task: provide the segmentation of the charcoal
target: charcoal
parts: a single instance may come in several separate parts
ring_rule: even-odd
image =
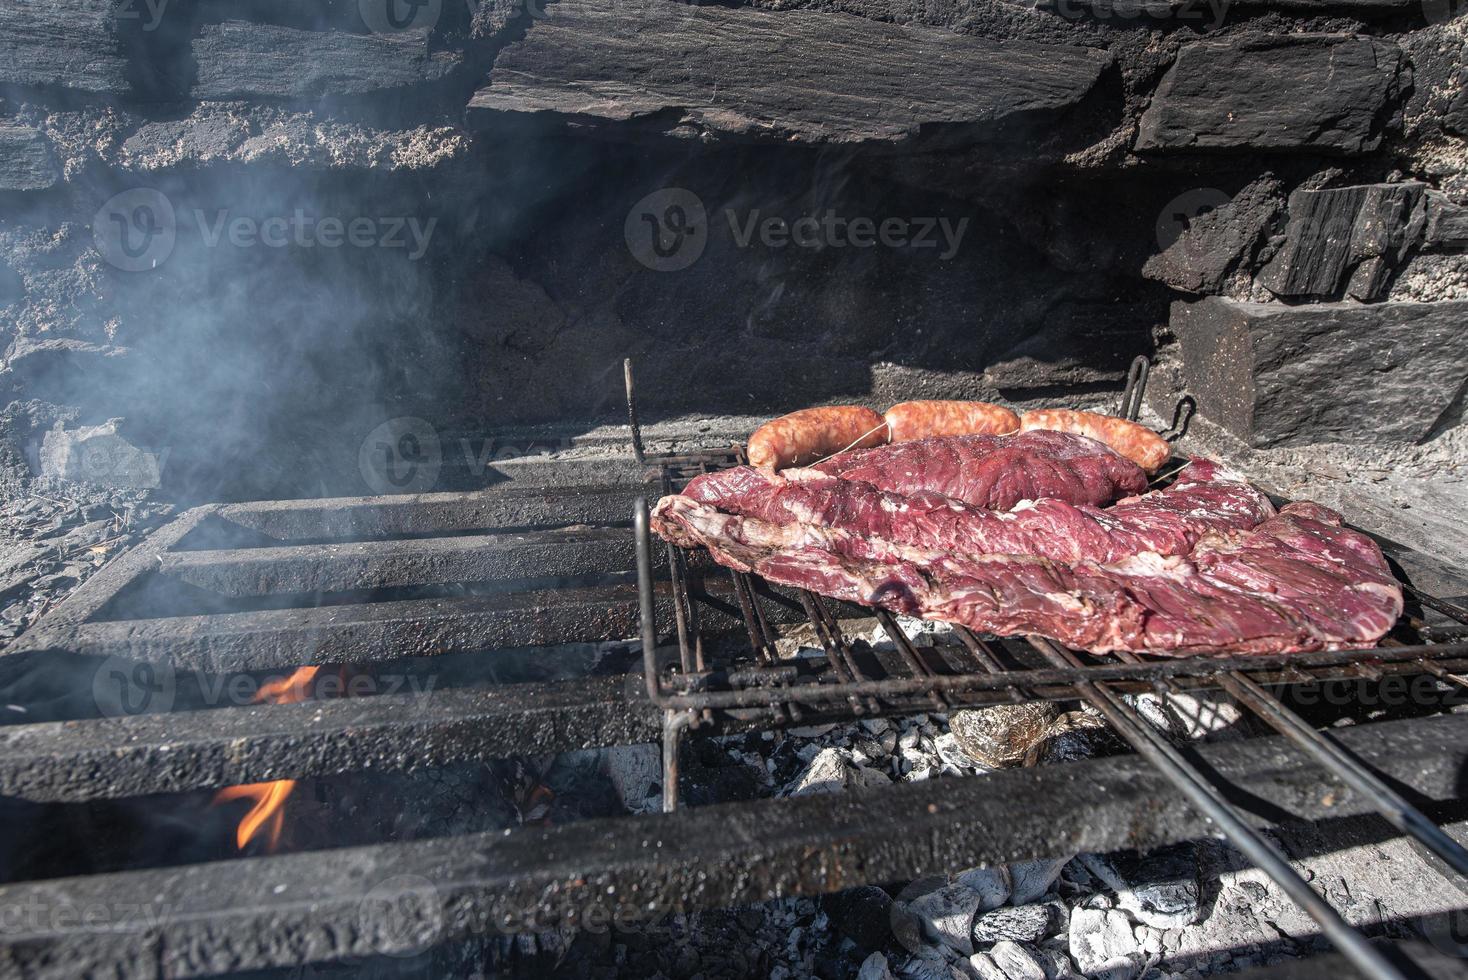
[[[973,953],[973,925],[976,915],[986,908],[991,897],[967,885],[960,875],[958,881],[946,884],[942,879],[926,879],[906,888],[900,899],[902,905],[918,919],[926,936],[959,954],[966,956]]]
[[[653,745],[612,746],[603,751],[601,765],[625,810],[636,813],[653,812],[661,808],[662,755],[660,747]]]
[[[121,0],[46,0],[42,2],[0,4],[0,84],[71,89],[84,92],[117,95],[127,94],[131,88],[128,77],[128,64],[119,42],[118,19],[123,7]]]
[[[1080,859],[1093,875],[1116,893],[1117,904],[1144,923],[1158,929],[1180,928],[1195,922],[1200,913],[1200,890],[1197,871],[1199,861],[1195,844],[1186,843],[1173,847],[1160,849],[1144,855],[1128,852],[1104,856],[1091,854],[1082,855]]]
[[[1103,719],[1088,711],[1075,711],[1063,714],[1048,727],[1042,740],[1032,750],[1030,757],[1038,764],[1066,762],[1113,754],[1124,745]]]
[[[121,420],[113,419],[101,425],[81,427],[73,430],[57,429],[47,432],[41,447],[42,475],[58,479],[104,486],[135,488],[157,488],[161,481],[161,460],[159,455],[147,452],[131,444],[120,433]]]
[[[1011,893],[1008,900],[1016,905],[1025,905],[1035,902],[1050,891],[1051,887],[1073,855],[1011,864],[1007,866],[1011,884]]]
[[[1402,51],[1393,43],[1353,35],[1299,34],[1270,38],[1196,42],[1183,47],[1141,119],[1136,147],[1140,151],[1246,150],[1258,152],[1307,149],[1344,154],[1366,153],[1381,144],[1382,117],[1398,96],[1403,65]]]
[[[1047,904],[1001,907],[982,914],[976,918],[973,924],[973,940],[975,944],[991,944],[1005,940],[1027,942],[1037,942],[1051,934],[1055,924],[1055,910]]]
[[[819,751],[800,774],[791,789],[790,794],[796,796],[856,789],[873,786],[885,786],[890,782],[881,772],[855,764],[838,749],[829,747]]]
[[[892,936],[893,901],[890,895],[879,886],[865,885],[828,895],[822,901],[822,907],[837,930],[863,948],[871,949],[883,946]]]
[[[894,980],[886,957],[881,952],[873,952],[862,964],[856,980]]]
[[[230,21],[205,27],[192,44],[199,72],[191,93],[194,99],[221,100],[252,98],[314,98],[324,96],[357,96],[403,89],[442,78],[459,63],[461,56],[451,52],[429,52],[426,33],[409,31],[383,35],[360,35],[329,31],[309,31],[271,25]]]
[[[998,907],[1008,901],[1012,891],[1012,881],[1008,866],[995,867],[970,869],[958,875],[957,880],[960,884],[976,893],[979,897],[978,911],[986,911]]]
[[[1448,109],[1444,119],[1444,128],[1459,135],[1468,135],[1468,68],[1459,75],[1459,89]]]
[[[997,943],[988,953],[989,957],[1002,971],[1007,980],[1049,980],[1055,970],[1048,955],[1030,945],[1010,940],[1004,940]]]
[[[1421,236],[1427,218],[1423,207],[1425,184],[1410,183],[1376,184],[1321,190],[1297,190],[1289,198],[1289,218],[1285,242],[1259,277],[1259,282],[1276,295],[1287,297],[1340,297],[1344,292],[1364,301],[1382,297],[1390,274]]]
[[[1326,303],[1298,307],[1234,301],[1213,297],[1194,303],[1174,303],[1170,326],[1180,345],[1184,388],[1195,398],[1199,415],[1254,447],[1306,444],[1329,441],[1362,443],[1417,442],[1428,436],[1463,384],[1462,364],[1468,359],[1468,334],[1461,326],[1468,314],[1468,301],[1372,304]]]
[[[1107,910],[1084,908],[1072,912],[1069,931],[1069,952],[1079,970],[1088,976],[1104,975],[1113,980],[1131,980],[1139,975],[1145,962],[1126,914],[1114,909]]]
[[[1110,57],[1091,48],[1013,40],[1002,42],[930,28],[900,26],[876,20],[802,10],[772,12],[749,7],[663,3],[631,6],[608,0],[566,3],[499,54],[487,85],[470,101],[470,118],[487,124],[536,115],[645,133],[651,128],[684,138],[715,137],[813,143],[912,143],[923,134],[972,143],[984,137],[983,128],[1013,117],[1074,106],[1095,86]]]

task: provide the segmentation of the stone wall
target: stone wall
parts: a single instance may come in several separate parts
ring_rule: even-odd
[[[617,415],[622,356],[637,357],[644,414],[767,413],[814,402],[932,396],[1083,397],[1114,390],[1135,353],[1161,353],[1157,407],[1190,392],[1203,410],[1258,444],[1362,435],[1309,410],[1274,419],[1268,380],[1248,408],[1221,405],[1205,371],[1183,376],[1178,335],[1217,307],[1235,330],[1305,321],[1250,313],[1255,305],[1330,304],[1333,329],[1410,330],[1421,319],[1367,308],[1468,298],[1466,19],[1450,0],[1134,0],[952,0],[768,0],[701,6],[646,0],[0,0],[0,397],[12,470],[57,420],[81,426],[120,417],[128,437],[171,453],[164,477],[209,495],[312,493],[355,465],[362,439],[385,419],[412,415],[448,432],[555,421],[573,430]],[[1417,438],[1461,413],[1461,375],[1451,363],[1428,374],[1437,411]]]

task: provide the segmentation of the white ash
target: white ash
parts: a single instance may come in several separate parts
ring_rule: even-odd
[[[1126,914],[1116,909],[1078,908],[1071,913],[1068,937],[1068,951],[1080,971],[1089,976],[1104,976],[1113,980],[1130,980],[1140,975],[1148,963],[1136,939],[1132,925]]]

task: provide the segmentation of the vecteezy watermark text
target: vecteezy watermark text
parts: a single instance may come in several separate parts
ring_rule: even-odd
[[[732,244],[741,250],[758,246],[775,251],[792,247],[811,250],[887,248],[892,249],[930,251],[941,261],[951,260],[959,251],[971,219],[933,216],[873,216],[844,214],[834,208],[790,216],[755,208],[742,211],[725,207],[723,215]],[[646,195],[630,209],[624,223],[624,236],[630,252],[639,263],[654,271],[669,272],[688,268],[704,254],[712,229],[706,206],[696,194],[684,188],[665,188]]]
[[[98,665],[92,684],[94,701],[100,713],[108,718],[168,712],[174,707],[179,695],[179,675],[169,664],[135,661],[114,655]],[[316,700],[431,693],[438,678],[431,674],[397,673],[346,674],[334,670],[322,670],[301,684],[300,694]],[[202,707],[247,706],[266,700],[266,694],[286,681],[286,675],[261,678],[246,674],[214,675],[195,674],[190,697]]]
[[[425,253],[437,222],[437,217],[430,217],[425,223],[412,216],[378,217],[359,216],[351,218],[310,216],[304,209],[297,208],[290,216],[276,216],[263,219],[244,216],[231,217],[227,209],[215,211],[212,215],[196,208],[192,213],[206,247],[216,248],[223,239],[238,249],[260,245],[271,248],[339,248],[345,246],[361,248],[409,249],[406,256],[411,262],[420,259]]]
[[[181,212],[167,196],[154,188],[136,188],[114,195],[93,215],[92,236],[101,257],[117,268],[132,272],[154,269],[166,262],[176,249],[182,225],[192,224],[206,249],[227,245],[236,248],[266,247],[276,249],[336,249],[341,248],[402,250],[409,261],[417,261],[426,254],[438,221],[437,217],[316,215],[297,207],[291,213],[263,216],[234,214],[228,209],[189,209]]]
[[[1050,8],[1062,18],[1075,21],[1087,14],[1106,20],[1134,20],[1143,16],[1158,21],[1182,23],[1203,31],[1214,30],[1222,26],[1234,0],[1052,0]]]
[[[461,437],[448,449],[433,424],[419,417],[405,416],[386,420],[372,429],[359,445],[359,470],[368,489],[375,494],[419,493],[431,491],[437,485],[448,453],[456,449],[461,455],[464,470],[473,477],[482,477],[493,463],[505,460],[548,455],[571,447],[571,440],[563,438],[525,442],[489,436],[481,438]]]
[[[48,901],[34,900],[26,902],[0,901],[0,932],[12,935],[53,932],[110,932],[122,927],[136,927],[140,924],[155,928],[175,915],[172,906],[151,904],[144,902],[74,902],[66,900]]]
[[[122,0],[115,9],[116,18],[123,21],[134,20],[142,20],[142,30],[150,32],[156,30],[161,23],[171,0]]]
[[[732,208],[725,212],[735,243],[741,248],[749,247],[757,232],[760,243],[768,248],[782,248],[792,245],[803,248],[871,248],[879,245],[889,248],[944,248],[937,256],[942,261],[950,260],[958,251],[970,220],[967,216],[952,222],[948,217],[887,217],[880,220],[862,216],[846,217],[829,208],[817,215],[804,215],[791,221],[779,216],[763,216],[758,208],[749,212],[741,219]]]

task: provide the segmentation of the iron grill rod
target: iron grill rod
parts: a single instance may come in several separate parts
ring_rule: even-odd
[[[1078,693],[1096,707],[1145,760],[1154,766],[1224,833],[1233,845],[1276,882],[1286,895],[1315,920],[1324,933],[1370,980],[1409,980],[1360,933],[1349,925],[1332,906],[1323,900],[1272,845],[1242,820],[1217,789],[1158,732],[1104,684],[1085,681],[1075,685]],[[1079,662],[1044,637],[1029,637],[1031,645],[1057,666],[1075,666]]]
[[[1468,677],[1452,673],[1425,658],[1417,662],[1429,672],[1440,680],[1454,684],[1462,688],[1468,689]]]
[[[852,682],[850,691],[835,685],[801,684],[783,690],[786,699],[841,701],[849,693],[889,698],[911,695],[925,696],[932,689],[947,694],[1002,691],[1013,700],[1016,690],[1030,691],[1088,681],[1152,683],[1167,677],[1181,677],[1212,685],[1220,673],[1237,667],[1232,660],[1259,662],[1241,664],[1253,672],[1281,669],[1265,655],[1201,662],[1183,659],[1138,665],[1108,664],[1061,669],[1054,668],[1005,670],[990,673],[940,674],[922,678],[906,677]],[[1461,659],[1468,656],[1468,642],[1426,646],[1335,652],[1328,656],[1297,655],[1301,666],[1322,670],[1343,670],[1347,660],[1339,654],[1368,654],[1397,665],[1419,662],[1427,656]],[[691,695],[668,695],[668,706],[694,708],[732,708],[757,707],[768,703],[768,692],[741,690],[720,690]]]
[[[800,590],[798,594],[810,622],[826,654],[829,663],[838,681],[844,683],[853,679],[834,638],[828,629],[826,623],[818,610],[814,594],[807,590]],[[854,715],[865,715],[865,710],[859,698],[854,694],[848,696],[848,702]]]
[[[1138,355],[1130,365],[1121,406],[1121,417],[1128,420],[1135,421],[1139,419],[1144,394],[1150,371],[1150,360],[1144,355]]]
[[[636,554],[640,620],[646,689],[653,703],[660,707],[664,705],[665,695],[661,688],[659,666],[657,662],[655,611],[650,552],[651,551],[648,508],[646,497],[638,497],[634,505],[634,534]]]
[[[1277,698],[1242,671],[1232,670],[1218,674],[1221,688],[1285,737],[1303,749],[1326,769],[1361,794],[1380,815],[1401,832],[1415,838],[1461,875],[1468,877],[1468,851],[1445,833],[1429,818],[1338,745],[1306,722]],[[1177,693],[1178,686],[1168,680],[1156,685],[1163,694]],[[1128,663],[1141,663],[1135,653],[1117,653],[1118,659]]]
[[[645,456],[635,398],[635,389],[632,357],[624,358],[624,380],[627,406],[634,457],[639,465],[645,464]]]
[[[1462,876],[1468,877],[1468,852],[1431,820],[1352,756],[1306,722],[1262,687],[1241,672],[1233,671],[1221,677],[1223,689],[1252,710],[1276,730],[1308,753],[1318,762],[1362,795],[1397,829],[1414,837]]]
[[[880,624],[914,674],[921,677],[934,676],[935,672],[925,664],[910,639],[889,611],[878,608],[877,613]],[[940,711],[946,710],[948,706],[946,699],[937,691],[929,691],[929,700]]]
[[[1453,619],[1461,624],[1468,625],[1468,609],[1426,593],[1407,583],[1402,582],[1398,580],[1405,590],[1409,591],[1424,605]]]
[[[988,644],[977,636],[968,627],[956,626],[955,631],[964,645],[984,669],[987,673],[1000,673],[1005,670],[993,653]]]
[[[758,662],[766,665],[774,661],[773,651],[768,646],[768,636],[761,628],[763,624],[758,617],[748,574],[729,569],[729,573],[734,585],[742,616],[753,652]]]
[[[804,590],[809,597],[812,605],[825,630],[831,637],[845,664],[852,682],[865,682],[869,680],[862,671],[849,642],[845,638],[838,619],[833,615],[820,596],[808,590]],[[871,712],[880,712],[881,706],[875,697],[867,697],[866,706]]]
[[[671,542],[666,542],[665,546],[674,599],[673,604],[682,671],[686,674],[694,670],[693,656],[690,647],[690,622],[693,610],[687,591],[683,551]],[[667,468],[663,466],[661,475],[663,495],[671,494],[671,478]]]

